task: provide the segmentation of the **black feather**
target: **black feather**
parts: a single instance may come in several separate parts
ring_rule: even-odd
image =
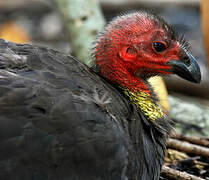
[[[0,64],[3,64],[0,73],[0,179],[9,180],[30,180],[34,179],[47,180],[67,179],[72,180],[120,180],[124,180],[128,179],[137,180],[157,180],[163,163],[164,158],[166,131],[170,131],[169,121],[162,119],[157,122],[159,125],[149,122],[138,109],[128,101],[127,97],[121,92],[74,58],[51,49],[29,45],[21,45],[0,40]]]

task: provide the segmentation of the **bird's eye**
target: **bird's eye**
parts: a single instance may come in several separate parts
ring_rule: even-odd
[[[130,61],[136,58],[137,54],[137,49],[135,47],[131,46],[124,46],[119,53],[119,54],[122,59],[126,61]]]
[[[166,50],[167,48],[167,44],[164,42],[154,41],[156,42],[153,42],[152,46],[155,52],[160,53]]]

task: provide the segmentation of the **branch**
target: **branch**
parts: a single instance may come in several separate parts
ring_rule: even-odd
[[[167,141],[167,147],[182,151],[184,151],[184,152],[193,154],[202,156],[209,157],[209,148],[204,147],[197,145],[191,144],[184,141],[177,140],[175,139],[169,138]]]
[[[198,177],[187,173],[185,172],[183,172],[170,168],[169,167],[164,165],[162,169],[162,175],[167,176],[165,177],[171,178],[177,180],[181,179],[182,180],[205,180],[203,179]]]
[[[67,33],[70,37],[71,37],[69,41],[71,42],[73,54],[74,55],[80,60],[84,62],[85,64],[90,65],[91,63],[90,49],[92,48],[92,43],[95,41],[97,33],[103,29],[105,22],[103,15],[102,15],[100,7],[98,1],[96,0],[54,0],[57,4],[59,12],[63,15],[63,18],[65,22]]]
[[[176,139],[185,141],[195,144],[203,146],[209,147],[209,140],[205,139],[207,138],[202,138],[194,136],[186,136],[176,133],[175,134],[171,134],[171,136],[169,137]]]

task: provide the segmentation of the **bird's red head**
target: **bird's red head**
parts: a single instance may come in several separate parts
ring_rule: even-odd
[[[200,70],[195,58],[187,51],[187,43],[177,36],[173,29],[161,18],[145,12],[134,13],[125,15],[118,17],[111,22],[99,36],[95,48],[95,63],[99,68],[102,75],[109,80],[123,87],[125,87],[133,91],[140,88],[149,91],[143,81],[147,78],[156,75],[163,75],[175,73],[188,80],[195,82],[200,82]]]

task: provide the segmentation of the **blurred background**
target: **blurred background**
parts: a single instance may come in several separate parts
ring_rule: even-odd
[[[198,85],[187,82],[175,76],[164,79],[169,95],[165,91],[162,79],[157,79],[151,80],[160,96],[162,106],[166,109],[172,119],[177,122],[178,131],[185,134],[191,134],[201,136],[209,136],[209,77],[207,56],[209,44],[209,25],[208,21],[209,17],[209,0],[115,0],[25,0],[0,0],[0,37],[14,42],[23,43],[31,43],[37,45],[45,46],[56,49],[65,53],[70,53],[74,55],[79,59],[83,60],[88,59],[85,63],[90,64],[91,59],[89,55],[92,42],[95,38],[97,33],[102,30],[104,25],[114,17],[121,14],[132,11],[143,10],[151,11],[165,18],[180,34],[184,34],[186,39],[190,42],[192,54],[198,59],[202,74],[202,83]],[[90,34],[84,34],[90,30]],[[85,56],[78,56],[83,53]]]

